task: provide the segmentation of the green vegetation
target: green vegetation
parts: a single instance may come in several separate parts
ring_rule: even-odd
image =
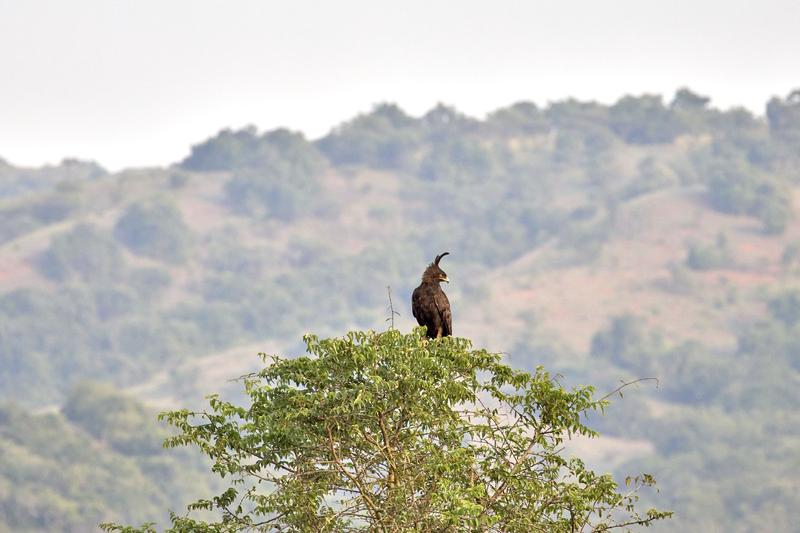
[[[226,199],[231,208],[238,213],[247,215],[291,220],[300,215],[309,213],[319,206],[319,184],[317,176],[322,166],[322,158],[315,148],[300,135],[284,130],[276,130],[257,137],[254,130],[249,129],[233,133],[223,132],[213,139],[193,149],[193,153],[182,165],[187,168],[207,170],[212,169],[227,169],[237,171],[225,186]],[[204,162],[198,168],[198,157]]]
[[[91,225],[81,224],[66,233],[58,234],[52,239],[49,247],[40,258],[39,266],[43,274],[56,281],[69,281],[75,279],[83,281],[113,281],[124,277],[125,261],[121,250],[111,237]]]
[[[95,530],[102,520],[141,521],[166,520],[168,508],[178,508],[215,487],[202,472],[208,467],[193,454],[177,451],[165,451],[160,444],[171,432],[154,424],[155,415],[136,402],[102,386],[86,384],[75,389],[68,397],[63,413],[33,414],[13,405],[0,405],[0,489],[0,531],[53,531],[76,532]]]
[[[796,149],[800,144],[800,90],[794,90],[786,99],[774,98],[768,102],[766,113],[769,124],[770,132],[776,139],[788,146]]]
[[[259,135],[253,126],[237,131],[223,130],[215,137],[192,147],[191,155],[180,164],[187,170],[209,171],[252,169],[266,169],[288,178],[296,176],[306,176],[312,174],[321,163],[319,154],[301,135],[284,129],[279,129]]]
[[[734,267],[734,262],[733,253],[730,247],[727,237],[721,233],[713,244],[705,244],[694,243],[689,246],[685,263],[688,268],[699,271],[729,268]]]
[[[180,211],[172,204],[163,200],[157,199],[152,201],[135,203],[128,207],[125,212],[116,223],[114,230],[115,237],[136,254],[171,263],[179,263],[185,260],[191,246],[191,232],[184,222]]]
[[[54,187],[54,191],[35,196],[33,200],[20,205],[13,202],[9,202],[5,204],[0,203],[0,244],[11,241],[18,237],[34,231],[45,226],[60,222],[79,213],[84,206],[80,185],[75,183],[63,182]]]
[[[627,199],[659,190],[665,188],[676,185],[678,181],[675,171],[652,157],[647,157],[638,164],[638,179],[628,185],[622,196]]]
[[[76,385],[88,378],[188,405],[243,368],[239,353],[254,343],[292,348],[306,329],[331,335],[346,329],[382,329],[386,315],[386,286],[390,284],[401,329],[409,328],[408,296],[433,254],[450,249],[455,332],[509,353],[509,360],[531,372],[543,360],[568,383],[595,383],[611,391],[621,378],[658,377],[661,384],[643,402],[622,402],[593,426],[622,439],[608,470],[627,458],[627,443],[643,441],[655,451],[636,457],[636,469],[663,477],[676,518],[656,526],[662,530],[758,530],[758,516],[776,530],[797,505],[784,473],[796,462],[795,416],[784,407],[796,400],[797,380],[797,223],[792,202],[799,184],[798,95],[772,99],[763,118],[743,109],[716,110],[706,97],[682,88],[671,101],[650,95],[624,97],[612,106],[569,99],[541,106],[519,101],[478,121],[442,104],[416,117],[391,104],[380,105],[312,142],[291,131],[225,130],[193,147],[188,157],[174,168],[130,170],[111,175],[88,163],[26,170],[0,163],[0,401],[17,403],[20,417],[42,421],[25,410],[63,404]],[[123,439],[130,425],[112,429],[79,430],[89,440]],[[96,514],[64,507],[40,507],[55,522]],[[46,481],[28,491],[34,508]],[[745,464],[746,484],[727,465]],[[35,453],[33,440],[24,442],[25,453]],[[53,424],[74,425],[61,414]],[[31,524],[28,531],[60,529]]]
[[[678,135],[685,130],[677,115],[663,104],[661,96],[653,95],[644,95],[640,97],[625,96],[609,109],[609,118],[610,128],[626,142],[636,144],[651,144],[671,142]],[[679,93],[677,100],[681,103],[681,96],[685,101],[685,95]]]
[[[97,164],[93,162],[82,161],[74,159],[66,159],[56,166],[49,165],[41,168],[23,168],[15,167],[0,158],[0,199],[9,198],[24,194],[39,192],[51,191],[63,184],[97,180],[107,175],[107,171]]]
[[[640,514],[634,507],[639,489],[655,482],[645,474],[622,492],[609,475],[599,475],[586,468],[580,459],[563,456],[561,445],[570,435],[596,436],[580,419],[589,411],[603,409],[607,402],[592,399],[592,388],[562,389],[539,367],[533,375],[500,364],[501,355],[472,349],[468,340],[449,337],[429,342],[419,328],[406,336],[395,330],[379,333],[352,332],[343,338],[321,340],[311,335],[306,336],[308,356],[286,359],[273,356],[265,369],[244,379],[251,404],[244,408],[211,396],[210,411],[196,414],[183,409],[161,415],[181,432],[167,440],[168,446],[196,445],[214,461],[212,471],[230,479],[228,488],[217,497],[197,501],[188,508],[218,511],[222,519],[213,523],[173,514],[171,531],[239,531],[253,529],[265,531],[424,531],[571,532],[588,528],[598,532],[618,527],[645,526],[672,514],[651,509]],[[104,524],[107,531],[131,531],[126,527]]]
[[[350,122],[339,127],[318,143],[320,149],[330,161],[336,164],[364,164],[381,168],[402,168],[409,163],[410,154],[417,148],[421,140],[418,121],[407,115],[397,105],[383,104],[376,107],[371,113],[360,116]]]
[[[635,396],[622,419],[615,415],[614,408],[596,423],[604,434],[649,439],[657,448],[654,456],[620,465],[618,475],[647,466],[658,478],[667,507],[680,510],[674,521],[676,528],[689,526],[703,530],[716,528],[724,523],[726,531],[793,531],[796,526],[789,510],[800,504],[797,492],[780,489],[780,482],[800,459],[796,428],[800,419],[794,407],[799,400],[800,370],[796,352],[800,337],[797,321],[800,296],[794,290],[774,296],[769,302],[770,318],[747,324],[738,335],[738,347],[734,353],[724,354],[696,342],[666,344],[663,334],[649,330],[641,318],[631,316],[619,317],[595,336],[593,355],[639,375],[659,376],[661,389],[643,390],[652,400],[668,400],[683,408],[671,408],[667,414],[654,416],[645,409],[636,409],[644,400],[640,393]],[[769,452],[760,455],[753,452],[769,438]]]
[[[782,232],[791,216],[792,210],[790,191],[786,183],[772,177],[763,175],[747,167],[737,167],[726,164],[720,166],[710,178],[710,199],[713,205],[720,210],[727,213],[753,215],[763,222],[765,231],[772,233],[778,233]]]

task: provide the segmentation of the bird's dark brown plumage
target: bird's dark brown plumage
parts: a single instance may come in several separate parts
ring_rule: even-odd
[[[435,260],[426,269],[423,274],[421,284],[412,292],[412,312],[418,323],[427,328],[427,336],[432,339],[452,335],[452,316],[449,302],[447,297],[440,285],[441,281],[449,282],[446,274],[439,266],[440,260],[450,252],[446,252],[436,256]]]

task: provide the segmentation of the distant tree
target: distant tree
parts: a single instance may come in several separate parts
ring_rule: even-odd
[[[191,153],[180,165],[186,169],[201,171],[252,169],[260,169],[275,172],[282,175],[295,174],[310,174],[316,172],[322,163],[321,157],[312,144],[305,140],[302,134],[283,129],[278,129],[259,135],[254,125],[240,130],[222,130],[214,137],[192,147]]]
[[[700,112],[707,109],[707,107],[711,99],[709,97],[700,95],[685,87],[678,89],[670,105],[670,109],[694,112]]]
[[[565,101],[552,103],[545,111],[545,115],[549,121],[552,128],[557,132],[552,157],[560,169],[572,169],[576,167],[584,167],[591,176],[590,180],[594,183],[604,182],[612,173],[605,172],[613,166],[609,155],[611,150],[618,141],[609,127],[609,108],[595,102],[584,102],[571,99]],[[605,168],[598,172],[599,167]]]
[[[448,141],[444,141],[432,147],[423,157],[418,170],[419,175],[425,180],[445,182],[452,185],[474,181],[491,180],[498,171],[498,167],[491,151],[483,146],[477,139],[456,137]]]
[[[48,165],[37,168],[23,168],[15,167],[4,161],[0,162],[0,198],[14,197],[23,193],[40,192],[61,188],[67,183],[70,188],[82,183],[96,180],[108,174],[106,170],[93,161],[84,161],[73,159],[65,159],[58,165]]]
[[[246,146],[250,146],[245,155],[238,156],[237,162],[226,167],[234,171],[233,176],[225,185],[226,201],[231,208],[239,213],[291,220],[300,214],[309,212],[317,206],[319,198],[319,184],[316,176],[322,170],[323,162],[321,154],[299,134],[283,130],[275,130],[258,137],[251,130],[247,135]],[[215,140],[207,141],[214,144]]]
[[[795,240],[787,244],[784,249],[781,258],[781,262],[784,267],[792,267],[796,265],[800,259],[800,241]]]
[[[439,103],[425,114],[421,119],[421,126],[427,141],[435,143],[479,129],[480,123],[478,120],[469,117],[460,112],[455,108]]]
[[[370,113],[360,115],[351,121],[341,125],[317,142],[317,146],[336,165],[353,164],[364,164],[378,168],[404,169],[411,164],[413,152],[418,148],[424,134],[420,120],[410,117],[395,104],[379,104]]]
[[[117,221],[114,230],[115,237],[132,251],[137,254],[171,263],[179,263],[186,259],[191,242],[191,231],[184,221],[180,210],[170,202],[160,199],[155,199],[150,201],[142,201],[131,204]]]
[[[660,338],[648,331],[642,318],[632,314],[623,314],[613,318],[610,325],[605,329],[598,332],[593,336],[591,344],[591,356],[606,359],[619,366],[636,371],[649,372],[653,370],[653,360],[663,349]]]
[[[109,387],[83,384],[69,394],[64,412],[39,412],[22,408],[17,402],[0,406],[0,488],[0,532],[82,532],[97,531],[97,523],[112,517],[124,521],[168,520],[167,509],[185,505],[186,501],[219,488],[202,474],[207,467],[187,450],[165,450],[160,446],[168,431],[154,423],[155,415],[133,399],[125,396]]]
[[[80,184],[73,182],[62,182],[56,188],[54,192],[34,202],[30,207],[30,213],[37,221],[43,224],[50,224],[64,220],[78,212],[86,203],[86,199],[82,193],[82,188]]]
[[[550,129],[550,124],[543,112],[532,102],[518,102],[508,107],[500,109],[490,114],[486,121],[487,128],[494,132],[509,135],[533,135],[547,133]]]
[[[732,267],[734,263],[733,253],[730,248],[728,240],[725,234],[720,233],[713,245],[706,245],[695,243],[690,244],[685,262],[687,267],[693,270],[697,270],[701,271]]]
[[[646,157],[640,161],[637,166],[638,174],[637,178],[627,186],[623,193],[624,198],[630,198],[668,187],[677,183],[677,179],[673,171],[657,160],[652,157]]]
[[[562,445],[572,435],[596,436],[580,419],[589,411],[603,408],[605,401],[592,399],[592,388],[563,390],[540,367],[534,375],[516,371],[500,363],[500,355],[472,349],[466,339],[425,340],[421,328],[410,334],[353,332],[340,339],[320,340],[313,336],[305,337],[310,356],[293,359],[267,358],[268,367],[244,380],[252,405],[243,408],[211,396],[209,411],[194,413],[184,409],[161,415],[181,432],[167,441],[167,446],[196,445],[214,461],[212,470],[231,479],[229,488],[216,497],[191,504],[190,509],[217,510],[223,518],[213,523],[173,513],[171,531],[423,531],[572,532],[646,526],[671,514],[653,509],[641,514],[634,508],[638,487],[654,483],[650,475],[637,476],[632,489],[621,492],[610,475],[599,475],[586,468],[580,459],[565,457]],[[155,531],[150,525],[137,529],[104,523],[106,531]]]
[[[775,319],[779,320],[788,326],[793,326],[800,321],[800,290],[795,289],[776,296],[769,300],[768,307],[771,314]]]
[[[735,157],[724,160],[719,159],[709,170],[711,174],[707,179],[710,201],[713,207],[723,212],[734,214],[746,214],[755,216],[763,222],[765,231],[769,233],[782,233],[792,216],[793,210],[791,192],[787,184],[776,177],[762,171]]]
[[[185,169],[207,171],[214,170],[228,170],[245,166],[253,159],[252,155],[258,152],[258,136],[255,126],[249,126],[240,130],[235,131],[228,129],[221,130],[216,136],[192,147],[191,153],[181,164]]]
[[[162,453],[159,441],[169,436],[165,429],[148,422],[151,414],[144,406],[123,395],[112,386],[90,383],[82,383],[75,387],[66,400],[61,411],[66,419],[81,427],[95,438],[101,440],[119,452],[130,455],[157,455]]]
[[[722,394],[731,381],[735,379],[735,368],[727,361],[721,360],[709,353],[709,349],[698,342],[689,341],[681,343],[658,358],[657,370],[662,388],[669,399],[686,404],[696,405],[701,404],[707,405]]]
[[[170,286],[172,281],[168,271],[164,269],[153,267],[142,267],[130,270],[125,283],[126,287],[132,288],[143,301],[151,300],[157,297],[161,291]]]
[[[709,108],[710,98],[696,93],[685,87],[678,90],[675,94],[672,101],[669,105],[669,109],[674,115],[676,121],[689,132],[697,134],[703,133],[709,131],[714,119],[718,117],[720,113],[717,111]]]
[[[125,261],[119,245],[105,232],[90,224],[79,224],[71,230],[57,235],[52,239],[48,248],[40,257],[38,263],[41,271],[49,278],[61,281],[69,281],[75,279],[88,282],[98,282],[120,280],[124,278]]]
[[[131,312],[135,308],[136,300],[136,295],[134,291],[127,287],[123,286],[110,286],[98,286],[94,291],[95,306],[98,318],[101,320],[108,320],[116,318]]]
[[[796,148],[800,148],[800,89],[794,91],[785,99],[773,98],[768,102],[766,113],[769,125],[771,135],[776,139],[789,145]]]
[[[186,186],[189,180],[189,176],[185,173],[179,172],[175,172],[170,175],[168,182],[169,187],[173,189],[180,189]]]
[[[241,214],[290,221],[301,215],[311,213],[322,200],[319,194],[319,184],[314,176],[295,176],[296,180],[283,175],[276,169],[258,171],[254,170],[237,172],[225,185],[225,195],[227,204],[235,211]]]
[[[628,143],[637,144],[647,144],[668,143],[684,131],[684,126],[672,110],[664,106],[661,96],[651,95],[644,95],[639,97],[625,96],[609,108],[609,123],[612,130]]]
[[[609,107],[595,102],[584,102],[572,99],[551,103],[545,111],[545,114],[553,126],[560,130],[582,130],[591,125],[597,127],[608,127],[609,123]]]

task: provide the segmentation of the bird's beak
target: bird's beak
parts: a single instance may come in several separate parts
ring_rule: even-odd
[[[449,279],[446,277],[442,278],[441,279],[440,281],[441,281],[445,282],[449,284]]]

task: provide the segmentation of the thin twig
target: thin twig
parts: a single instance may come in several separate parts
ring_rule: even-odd
[[[388,310],[390,311],[390,317],[386,319],[387,323],[389,321],[391,322],[390,329],[394,329],[394,319],[395,315],[400,317],[400,313],[394,310],[392,298],[390,285],[387,285],[387,289],[389,302]]]
[[[621,385],[598,400],[601,402],[618,393],[625,388],[629,386],[643,381],[654,380],[656,383],[656,388],[658,388],[660,383],[658,378],[654,377],[643,377],[638,379],[627,382],[623,382]]]

